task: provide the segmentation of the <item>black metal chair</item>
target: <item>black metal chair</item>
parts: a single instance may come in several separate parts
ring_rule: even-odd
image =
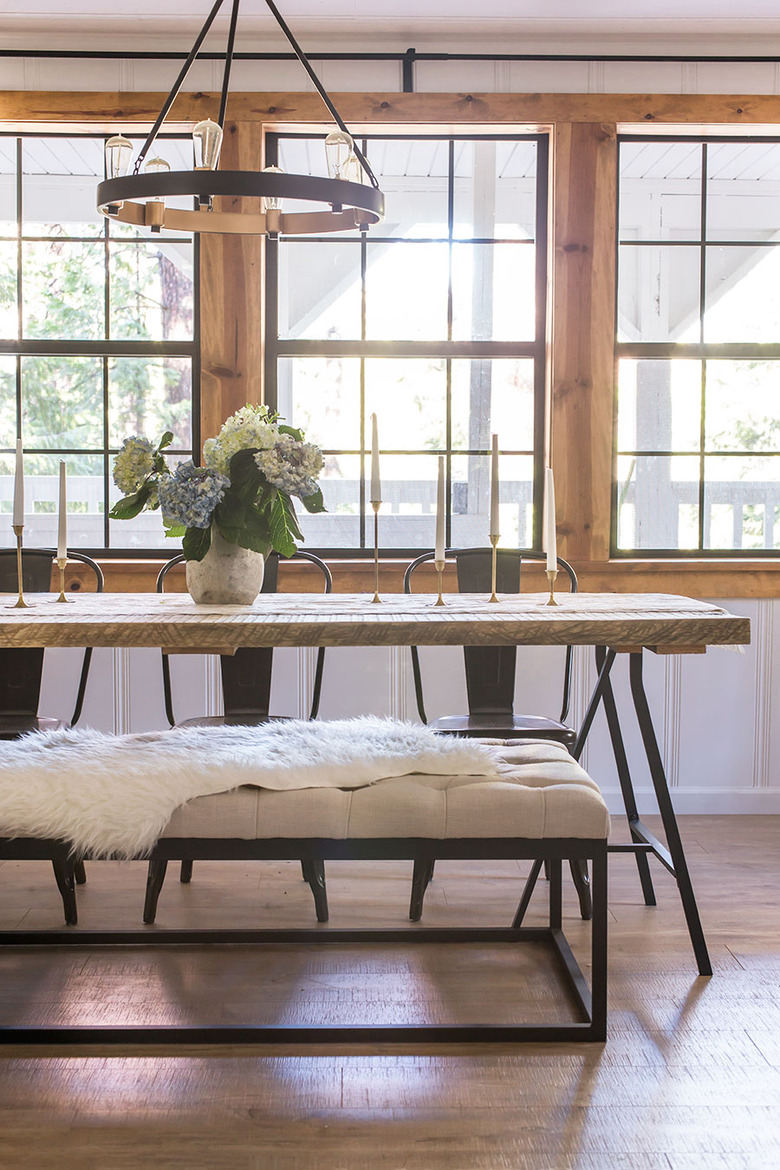
[[[85,648],[74,709],[70,721],[40,715],[38,711],[45,651],[41,648],[9,648],[0,650],[0,740],[15,740],[29,732],[60,729],[75,725],[81,716],[92,656],[92,648]],[[50,592],[55,549],[27,549],[22,554],[22,585],[25,594]],[[0,592],[15,593],[18,589],[17,549],[0,549]],[[103,592],[104,577],[99,565],[86,555],[69,550],[68,559],[86,564],[95,576],[95,592]],[[52,861],[55,877],[61,892],[70,882],[66,868],[60,863]],[[77,861],[75,867],[75,880],[81,885],[86,879],[83,862]]]
[[[220,660],[225,714],[221,716],[206,716],[193,718],[177,723],[173,706],[169,654],[162,651],[162,667],[165,710],[171,726],[183,727],[254,726],[291,717],[270,714],[270,697],[274,648],[246,648],[237,649],[234,655],[221,655]],[[312,888],[318,921],[328,921],[327,896],[323,863],[301,861],[303,878]],[[309,719],[315,719],[319,709],[324,665],[325,649],[320,647],[317,655]],[[166,861],[152,861],[149,866],[147,907],[152,905],[152,896],[158,895],[165,878]],[[279,555],[272,552],[266,559],[261,593],[276,593],[278,586]],[[323,576],[325,594],[332,592],[332,575],[326,563],[314,554],[299,549],[290,560],[307,561],[315,565]],[[164,564],[157,577],[157,592],[164,592],[165,582],[169,572],[185,560],[182,553]],[[191,879],[193,862],[185,860],[181,862],[180,881],[187,884]],[[154,921],[145,914],[144,921]]]
[[[561,710],[558,719],[534,715],[514,714],[517,647],[513,646],[489,647],[467,646],[463,648],[466,679],[468,714],[428,719],[425,709],[418,647],[411,647],[412,669],[418,710],[421,720],[438,733],[473,737],[526,738],[557,741],[571,751],[576,741],[576,731],[566,724],[571,692],[572,646],[566,646]],[[445,556],[456,562],[458,590],[463,593],[490,593],[492,588],[492,549],[488,548],[447,549]],[[496,593],[519,593],[523,560],[545,561],[547,554],[534,550],[499,550],[497,554]],[[425,891],[433,875],[433,862],[414,864],[410,917],[414,921],[420,920]],[[592,902],[586,864],[571,863],[571,872],[578,894],[583,918],[592,918]],[[434,552],[426,552],[410,563],[404,573],[404,592],[411,594],[414,574],[420,566],[434,559]],[[570,564],[559,557],[556,562],[568,579],[570,592],[576,593],[578,588],[576,573]]]

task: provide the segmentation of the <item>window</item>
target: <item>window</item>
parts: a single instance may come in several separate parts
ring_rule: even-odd
[[[617,473],[613,544],[618,551],[772,553],[780,549],[780,238],[777,211],[780,188],[780,141],[754,138],[643,138],[630,136],[619,141],[618,370]]]
[[[83,549],[151,549],[164,543],[160,512],[143,513],[134,521],[110,522],[107,511],[119,494],[111,479],[112,456],[127,435],[140,433],[154,440],[167,428],[174,432],[173,452],[182,459],[197,449],[197,411],[192,408],[196,379],[194,246],[191,237],[154,236],[150,231],[103,220],[95,210],[95,185],[103,177],[104,137],[96,135],[67,134],[40,136],[0,135],[0,511],[10,515],[13,490],[13,449],[19,432],[25,448],[26,510],[25,542],[32,546],[55,546],[58,463],[63,458],[68,470],[69,544]],[[174,168],[191,167],[191,141],[161,135],[158,148]]]
[[[452,545],[484,545],[488,536],[490,436],[497,432],[501,451],[501,530],[504,544],[539,544],[543,416],[545,341],[547,142],[545,136],[391,136],[378,133],[359,140],[386,195],[386,219],[371,231],[328,237],[285,237],[268,245],[266,400],[326,451],[322,485],[328,513],[300,518],[309,547],[350,551],[372,545],[372,527],[367,521],[371,413],[377,413],[384,503],[379,519],[382,550],[410,551],[433,546],[438,454],[446,456],[448,493],[447,540]],[[281,133],[268,140],[267,160],[299,174],[326,173],[321,138]]]

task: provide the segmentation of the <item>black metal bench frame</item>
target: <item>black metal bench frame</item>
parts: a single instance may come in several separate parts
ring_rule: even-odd
[[[250,945],[292,943],[310,945],[398,943],[543,943],[549,948],[559,968],[576,1020],[540,1024],[324,1025],[274,1026],[240,1025],[0,1026],[0,1044],[177,1044],[501,1042],[598,1042],[606,1039],[607,1003],[607,840],[556,838],[544,839],[495,838],[461,839],[269,839],[161,838],[151,855],[152,861],[208,860],[301,860],[312,863],[333,860],[397,860],[484,859],[550,860],[549,921],[544,927],[356,929],[162,929],[84,930],[68,927],[64,929],[0,931],[0,948],[66,946]],[[591,924],[591,983],[590,988],[562,930],[562,862],[571,860],[592,862],[593,918]],[[0,859],[42,859],[54,861],[64,905],[75,909],[74,871],[77,860],[64,842],[23,839],[0,839]]]

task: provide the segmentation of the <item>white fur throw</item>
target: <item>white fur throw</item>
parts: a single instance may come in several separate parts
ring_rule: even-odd
[[[282,721],[254,727],[177,728],[169,731],[117,736],[80,729],[31,734],[19,740],[0,743],[0,836],[70,840],[77,851],[127,858],[150,851],[176,807],[193,798],[247,785],[278,790],[315,787],[357,788],[385,778],[417,773],[494,776],[498,772],[489,748],[469,740],[437,735],[420,725],[372,717],[358,719],[327,722]]]

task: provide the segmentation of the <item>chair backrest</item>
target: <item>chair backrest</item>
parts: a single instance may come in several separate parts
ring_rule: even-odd
[[[258,718],[268,718],[269,714],[273,651],[272,647],[252,648],[239,648],[234,655],[220,656],[225,714],[237,717],[248,715]],[[325,648],[320,646],[317,656],[309,719],[317,718],[320,701],[324,664]],[[276,593],[278,588],[279,555],[275,552],[266,557],[261,593]],[[332,575],[326,563],[314,554],[299,549],[290,560],[308,561],[318,568],[323,578],[325,594],[332,591]],[[166,715],[171,726],[175,724],[168,653],[163,652],[162,659],[163,686]],[[157,577],[157,592],[163,592],[166,578],[171,569],[185,560],[182,553],[164,564]]]
[[[38,712],[44,656],[43,649],[28,648],[18,649],[0,649],[0,711],[4,714],[35,716]],[[53,563],[57,555],[54,549],[27,549],[22,552],[22,584],[25,593],[50,592]],[[18,588],[17,549],[0,549],[0,592],[15,593]],[[81,715],[93,649],[87,647],[83,657],[75,706],[70,723],[75,724]],[[99,565],[87,555],[68,550],[68,561],[80,561],[91,569],[95,578],[95,592],[103,592],[104,577]]]
[[[516,647],[467,647],[463,647],[466,677],[469,714],[473,716],[513,715],[516,666]],[[447,549],[444,557],[455,560],[459,592],[488,593],[492,592],[492,549],[488,548]],[[546,553],[535,550],[499,549],[497,555],[496,589],[498,593],[516,593],[520,591],[522,560],[546,561]],[[418,650],[412,646],[411,653],[416,698],[420,718],[427,723]],[[572,646],[566,646],[562,703],[560,721],[565,721],[570,701],[572,662]],[[410,563],[404,574],[404,591],[412,594],[412,578],[421,565],[434,559],[434,552],[426,552]],[[568,562],[558,556],[557,563],[568,577],[570,592],[575,593],[578,588],[576,573]]]

